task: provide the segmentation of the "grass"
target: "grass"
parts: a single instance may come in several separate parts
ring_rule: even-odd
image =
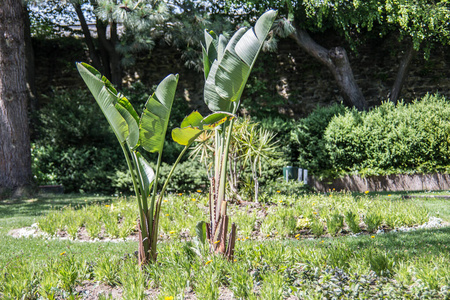
[[[404,200],[413,205],[419,204],[426,206],[432,216],[438,217],[442,219],[447,222],[450,222],[450,199],[428,198],[412,198],[410,199]],[[449,191],[414,191],[412,192],[370,192],[368,195],[375,197],[377,196],[384,199],[395,200],[401,201],[403,195],[413,195],[428,196],[449,195]],[[358,193],[353,193],[352,196],[361,196],[364,194]]]
[[[161,233],[164,241],[158,245],[158,264],[139,269],[134,253],[137,249],[137,242],[132,241],[87,243],[74,240],[31,238],[14,239],[6,234],[9,230],[45,220],[46,216],[56,209],[63,220],[66,214],[76,218],[88,212],[97,215],[100,221],[105,217],[115,216],[120,226],[127,218],[118,213],[122,205],[135,203],[120,199],[74,195],[56,196],[0,203],[0,299],[36,299],[41,296],[46,299],[80,297],[75,288],[88,280],[121,287],[123,299],[144,299],[147,291],[152,291],[152,298],[165,299],[170,296],[180,300],[186,293],[195,293],[198,299],[216,299],[221,292],[228,290],[237,299],[278,299],[294,295],[301,299],[338,298],[345,295],[349,298],[428,298],[445,299],[450,297],[450,227],[397,233],[333,236],[323,235],[315,239],[297,239],[296,218],[309,216],[318,219],[326,229],[327,219],[333,218],[342,223],[338,214],[343,216],[350,210],[359,215],[361,222],[367,211],[373,210],[378,213],[395,208],[398,214],[408,219],[421,218],[422,212],[415,218],[412,209],[425,210],[430,214],[448,220],[449,214],[443,209],[445,201],[437,199],[401,200],[399,195],[369,194],[356,195],[332,193],[325,195],[311,195],[293,198],[276,194],[262,209],[269,213],[265,216],[253,208],[239,208],[230,206],[231,219],[241,224],[240,238],[237,242],[234,262],[228,262],[221,257],[209,254],[207,248],[195,239],[189,238],[197,221],[205,218],[206,197],[199,194],[168,196],[162,207]],[[261,231],[251,224],[255,221],[260,224]],[[261,230],[267,220],[266,230]],[[404,208],[407,200],[410,208]]]

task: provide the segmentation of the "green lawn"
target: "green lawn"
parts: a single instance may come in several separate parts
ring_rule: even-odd
[[[429,211],[431,216],[439,217],[440,218],[447,222],[450,222],[450,199],[440,198],[411,198],[407,200],[413,204],[420,204],[425,206]],[[435,196],[442,195],[450,195],[450,191],[441,191],[423,192],[416,192],[372,192],[368,195],[375,196],[379,196],[385,199],[395,199],[400,200],[405,195]],[[356,192],[355,195],[359,195]]]
[[[245,239],[253,212],[244,208],[230,207],[231,216],[245,232],[237,243],[234,262],[229,262],[220,257],[210,254],[204,246],[191,239],[186,240],[181,233],[197,221],[206,218],[204,214],[205,195],[168,196],[162,212],[165,218],[160,227],[165,240],[158,245],[158,264],[145,267],[142,272],[137,266],[134,253],[137,249],[137,242],[128,241],[114,242],[83,242],[68,240],[33,238],[14,239],[6,234],[12,229],[30,225],[39,221],[49,212],[69,206],[81,211],[95,207],[109,211],[114,203],[116,208],[122,203],[134,204],[133,199],[128,200],[80,195],[49,196],[17,201],[0,202],[0,269],[5,276],[0,276],[0,299],[29,298],[84,298],[75,288],[90,282],[102,282],[121,289],[121,297],[125,299],[142,299],[146,297],[162,299],[182,299],[185,294],[194,295],[199,299],[218,299],[221,293],[233,295],[235,299],[279,299],[295,296],[301,299],[313,299],[339,297],[375,299],[373,298],[426,298],[445,299],[450,297],[450,227],[394,233],[331,237],[325,234],[318,238],[295,238],[297,231],[281,233],[282,225],[289,228],[289,223],[283,223],[281,218],[287,218],[300,208],[305,214],[312,206],[325,218],[329,204],[334,203],[337,207],[346,201],[353,201],[362,207],[380,200],[398,202],[401,208],[409,205],[427,209],[430,215],[449,220],[449,208],[445,199],[416,199],[401,200],[400,194],[384,194],[354,195],[334,193],[330,195],[313,195],[297,198],[273,195],[273,204],[266,204],[265,208],[270,214],[261,222],[273,230],[268,238],[262,234]],[[58,210],[62,215],[67,210]]]

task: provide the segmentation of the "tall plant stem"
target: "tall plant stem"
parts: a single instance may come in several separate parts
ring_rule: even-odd
[[[124,153],[128,167],[130,171],[134,188],[136,196],[138,201],[139,211],[140,218],[141,232],[144,232],[144,237],[142,238],[148,237],[148,231],[147,233],[145,229],[147,228],[145,225],[144,212],[142,208],[141,198],[140,196],[138,187],[134,173],[133,166],[131,162],[130,158],[124,144],[121,143],[121,147]]]
[[[147,197],[143,184],[143,176],[142,176],[140,168],[138,166],[138,160],[136,154],[137,153],[133,151],[132,156],[133,160],[132,161],[134,165],[135,170],[137,171],[140,179],[138,182],[141,193],[141,199],[140,203],[143,211],[146,215],[148,211],[148,208]]]
[[[176,161],[173,165],[169,173],[167,178],[164,183],[157,201],[153,218],[154,222],[153,227],[154,225],[154,228],[152,232],[153,235],[151,241],[151,247],[152,255],[151,255],[153,259],[156,259],[156,247],[158,235],[159,218],[161,205],[164,194],[170,180],[177,165],[180,161],[183,156],[190,146],[192,144],[188,144],[179,155]]]
[[[229,151],[229,147],[231,140],[231,136],[234,123],[234,117],[230,122],[229,126],[228,127],[227,137],[226,137],[223,150],[222,159],[220,167],[221,168],[220,173],[220,179],[219,190],[218,199],[223,200],[224,200],[225,192],[226,175],[228,156]]]
[[[157,192],[157,188],[159,176],[160,168],[162,157],[162,149],[158,154],[158,159],[157,164],[156,173],[154,181],[152,195],[151,199],[150,210],[147,217],[149,218],[149,235],[153,235],[154,229],[153,227],[154,223],[153,214],[155,206],[155,201]]]

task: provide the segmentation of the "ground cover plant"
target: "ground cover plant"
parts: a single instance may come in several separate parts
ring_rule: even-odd
[[[275,195],[271,198],[271,202],[259,205],[250,205],[245,207],[233,206],[229,208],[229,213],[235,221],[238,227],[237,235],[238,239],[294,238],[316,236],[332,236],[361,233],[373,233],[379,230],[387,231],[406,226],[410,227],[426,223],[429,219],[429,212],[425,205],[419,203],[411,204],[410,200],[375,198],[366,195],[356,196],[346,193],[339,193],[331,192],[326,195],[321,194],[297,196]],[[77,233],[88,232],[82,238],[94,239],[99,238],[127,238],[135,231],[138,206],[124,199],[120,199],[111,203],[77,207],[68,206],[56,211],[52,211],[38,221],[39,228],[50,236],[68,236],[73,239],[78,238]],[[170,194],[163,200],[164,204],[161,209],[160,230],[159,236],[166,239],[175,238],[193,238],[197,236],[196,227],[198,222],[204,219],[204,213],[209,210],[205,193],[200,190],[194,194]]]
[[[186,297],[201,299],[253,299],[280,299],[294,296],[303,299],[342,297],[355,298],[417,298],[444,299],[449,296],[449,228],[431,229],[420,229],[408,232],[368,233],[363,222],[359,224],[363,234],[356,236],[351,234],[345,217],[349,204],[354,205],[361,222],[367,211],[379,212],[383,217],[383,226],[391,211],[397,211],[406,224],[439,214],[445,220],[450,220],[450,214],[437,210],[440,199],[402,200],[400,194],[384,195],[360,194],[356,195],[335,193],[294,197],[279,194],[260,207],[241,208],[230,206],[230,214],[240,228],[233,262],[210,253],[207,245],[198,241],[194,232],[197,222],[203,218],[207,209],[207,198],[203,190],[193,194],[171,194],[162,208],[161,227],[162,241],[159,245],[158,265],[151,264],[141,270],[137,265],[135,250],[136,240],[124,240],[120,242],[98,242],[84,243],[77,240],[50,238],[14,238],[6,234],[13,228],[43,222],[56,210],[47,210],[48,198],[24,200],[27,207],[33,207],[36,216],[27,215],[29,211],[9,209],[6,213],[4,208],[15,207],[16,203],[1,203],[0,232],[1,243],[0,248],[0,297],[4,299],[27,298],[94,298],[107,299],[111,297],[130,299],[179,299]],[[53,218],[61,220],[74,213],[81,217],[91,212],[116,216],[120,228],[127,210],[133,210],[136,222],[137,204],[134,199],[118,199],[73,197],[51,199],[66,206],[57,208]],[[308,239],[313,235],[305,232],[308,222],[304,221],[307,210],[316,218],[309,222],[320,221],[327,232],[327,220],[338,214],[343,215],[345,236],[332,237],[327,233],[315,239]],[[102,220],[102,232],[107,238],[106,221]],[[283,221],[291,215],[297,222]],[[267,223],[267,232],[257,227]]]

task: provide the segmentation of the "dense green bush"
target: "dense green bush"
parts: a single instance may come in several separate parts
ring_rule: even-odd
[[[167,189],[170,192],[193,192],[197,190],[205,190],[209,183],[205,168],[199,161],[191,159],[180,163],[177,167],[170,181],[170,183]],[[117,190],[131,193],[133,190],[133,186],[131,176],[128,170],[124,171],[117,171],[115,175],[109,178],[113,180],[113,187]],[[165,181],[171,169],[172,165],[163,162],[161,166],[161,182]],[[155,163],[149,163],[154,167],[155,167]]]
[[[324,133],[330,121],[336,116],[344,114],[348,110],[343,105],[335,104],[328,107],[319,107],[315,110],[306,118],[298,120],[292,130],[290,138],[298,148],[298,162],[300,167],[308,169],[311,173],[316,174],[332,169],[332,166],[329,155],[325,146]]]
[[[50,94],[41,96],[41,107],[33,118],[35,120],[32,149],[33,169],[34,177],[38,185],[53,184],[62,184],[67,192],[96,192],[105,193],[128,192],[130,188],[120,183],[120,174],[125,172],[126,166],[123,162],[123,152],[117,144],[114,134],[109,127],[93,97],[84,89],[67,90],[59,89],[53,89]],[[151,91],[139,82],[124,90],[124,94],[139,108],[143,107]],[[173,114],[169,125],[171,129],[177,126],[185,116],[188,109],[186,102],[178,98],[174,103]],[[180,146],[172,141],[172,137],[166,138],[164,162],[172,164],[180,152]],[[187,183],[191,182],[189,177],[185,179]],[[190,170],[191,174],[196,173]]]
[[[113,192],[112,183],[108,178],[114,174],[119,168],[126,167],[116,163],[122,155],[121,149],[115,145],[115,137],[108,127],[108,124],[101,119],[102,113],[95,101],[85,90],[64,90],[54,89],[50,96],[41,96],[43,105],[37,113],[36,119],[38,123],[33,125],[36,133],[33,138],[32,154],[33,164],[33,174],[38,184],[63,184],[66,192]]]
[[[365,175],[381,175],[399,173],[410,173],[447,172],[450,165],[450,104],[444,97],[437,95],[428,95],[421,99],[409,104],[400,103],[396,106],[388,101],[368,112],[349,111],[332,119],[327,128],[324,135],[326,150],[329,156],[331,166],[337,172],[345,173],[356,172]]]

